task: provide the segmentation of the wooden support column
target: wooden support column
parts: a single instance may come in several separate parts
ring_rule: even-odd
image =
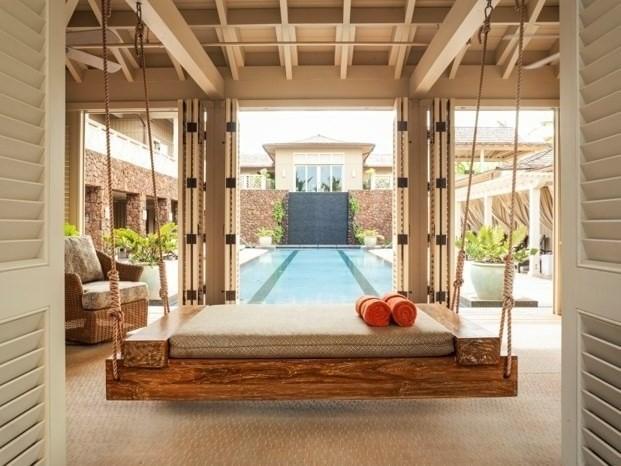
[[[528,247],[539,249],[539,245],[541,234],[540,222],[541,202],[541,187],[536,187],[529,189],[529,236]],[[529,276],[535,276],[540,274],[540,254],[538,253],[529,257]]]

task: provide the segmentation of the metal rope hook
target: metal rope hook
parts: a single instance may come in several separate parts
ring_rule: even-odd
[[[485,74],[485,61],[488,45],[488,39],[491,26],[491,15],[493,11],[492,0],[487,0],[484,12],[484,21],[482,26],[479,31],[479,39],[483,44],[481,58],[478,93],[477,95],[473,138],[469,163],[467,191],[461,230],[461,243],[459,252],[457,257],[456,272],[456,277],[453,284],[453,296],[450,302],[451,310],[459,314],[461,288],[463,285],[463,275],[466,255],[465,254],[465,238],[470,212],[470,202],[474,169],[474,164],[478,133],[478,127]]]
[[[119,274],[116,267],[116,249],[114,225],[110,220],[110,231],[111,265],[108,277],[110,286],[111,316],[113,320],[113,343],[112,364],[113,378],[119,381],[118,359],[122,354],[122,341],[125,335],[124,316],[121,306],[119,283]],[[110,219],[114,219],[114,205],[112,191],[112,170],[110,134],[110,98],[109,87],[107,26],[111,13],[110,0],[102,0],[102,44],[104,88],[104,102],[106,146],[107,191],[109,204]]]
[[[164,308],[164,314],[168,314],[170,309],[167,278],[164,260],[163,247],[163,243],[160,230],[161,228],[157,202],[158,202],[153,145],[150,111],[150,106],[147,81],[146,63],[144,49],[144,39],[145,27],[142,17],[142,2],[138,0],[136,4],[136,11],[137,21],[135,29],[135,47],[139,65],[142,71],[144,99],[149,152],[150,158],[150,166],[152,186],[152,193],[155,205],[156,212],[154,216],[154,220],[157,239],[158,259],[158,264],[160,283],[160,290],[159,294]]]

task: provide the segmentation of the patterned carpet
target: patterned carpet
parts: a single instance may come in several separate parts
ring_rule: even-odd
[[[506,399],[371,401],[236,402],[110,402],[105,400],[103,361],[109,354],[109,344],[90,347],[67,346],[68,459],[71,465],[358,465],[560,465],[560,319],[551,316],[547,310],[526,310],[516,312],[514,327],[515,351],[520,358],[519,397]],[[483,309],[467,314],[484,325],[496,329],[497,313]]]

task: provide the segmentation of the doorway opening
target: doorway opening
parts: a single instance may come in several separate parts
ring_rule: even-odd
[[[362,294],[380,295],[393,289],[393,141],[394,110],[243,110],[239,112],[240,134],[239,166],[240,208],[240,301],[248,303],[271,303],[352,302]]]
[[[556,217],[555,213],[556,131],[556,112],[552,109],[527,109],[521,111],[519,125],[515,215],[517,231],[514,241],[517,245],[514,291],[516,307],[554,309],[554,283],[556,243],[555,234]],[[511,197],[511,179],[514,148],[515,110],[489,109],[481,110],[473,171],[466,245],[467,256],[461,302],[461,306],[468,308],[487,307],[498,307],[501,302],[503,244],[509,227],[509,208]],[[456,227],[456,236],[460,236],[465,206],[474,126],[474,110],[470,108],[456,108],[455,113],[454,181],[454,223]]]

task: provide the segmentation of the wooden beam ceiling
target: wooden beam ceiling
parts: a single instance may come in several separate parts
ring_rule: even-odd
[[[466,44],[454,59],[450,67],[448,75],[449,79],[455,79],[458,69],[467,51],[470,46],[471,41],[468,41]]]
[[[416,26],[411,25],[414,13],[416,0],[407,0],[405,11],[404,24],[395,27],[393,37],[394,41],[412,41],[414,38],[416,30]],[[394,67],[394,75],[395,79],[400,79],[410,48],[405,46],[392,46],[389,57],[389,65]]]
[[[418,63],[410,79],[410,90],[415,94],[422,94],[428,92],[442,74],[463,48],[466,43],[476,32],[483,22],[485,3],[478,0],[460,0],[454,4]],[[495,7],[500,0],[491,0]]]
[[[123,50],[113,48],[109,49],[116,61],[121,66],[121,70],[127,81],[132,82],[134,81],[133,71],[134,69],[128,64],[127,55],[131,53],[127,50]],[[93,14],[97,20],[99,27],[102,23],[102,14],[100,4],[97,0],[87,0]],[[110,28],[113,35],[118,39],[122,41],[123,39],[118,32],[111,28]]]
[[[188,73],[202,90],[209,95],[220,97],[224,96],[224,80],[172,0],[150,0],[143,2],[142,9],[144,22],[172,55]],[[136,0],[125,0],[132,8],[136,8]]]
[[[343,25],[343,7],[294,7],[289,4],[287,23],[297,27],[334,26]],[[227,24],[242,29],[255,29],[259,27],[274,27],[281,24],[281,7],[276,8],[228,8],[227,13]],[[350,24],[356,26],[383,26],[394,27],[405,24],[406,7],[390,7],[372,8],[351,6]],[[217,9],[179,9],[180,13],[190,27],[212,29],[221,27]],[[446,7],[428,7],[416,6],[410,24],[417,26],[434,26],[444,22],[450,10]],[[502,6],[495,9],[492,19],[492,25],[516,26],[519,22],[518,14],[512,6]],[[108,22],[112,28],[133,30],[135,26],[135,14],[130,11],[115,10]],[[76,11],[68,27],[71,30],[90,29],[98,25],[92,14],[87,11]],[[545,6],[535,23],[542,26],[559,25],[559,10],[557,6]],[[461,3],[466,0],[460,0],[456,3]]]
[[[288,4],[287,0],[280,0],[280,25],[276,25],[276,36],[278,41],[291,41],[295,35],[295,30],[294,26],[289,25]],[[285,70],[285,75],[287,80],[291,80],[293,77],[294,55],[295,53],[295,65],[297,65],[297,47],[295,51],[290,47],[279,47],[279,53],[281,65]]]
[[[529,0],[527,5],[526,22],[524,31],[523,45],[525,49],[533,36],[537,31],[539,27],[536,23],[538,17],[545,4],[545,0]],[[519,52],[518,45],[519,31],[515,31],[512,42],[513,46],[507,59],[502,69],[502,75],[503,79],[508,79],[512,73],[518,61]]]
[[[235,28],[228,25],[228,15],[225,0],[215,0],[217,10],[220,22],[223,27],[216,29],[219,41],[224,43],[229,42],[239,42],[239,37]],[[224,49],[225,54],[231,73],[233,80],[239,80],[239,68],[243,66],[244,59],[242,50],[238,47],[225,46]]]

